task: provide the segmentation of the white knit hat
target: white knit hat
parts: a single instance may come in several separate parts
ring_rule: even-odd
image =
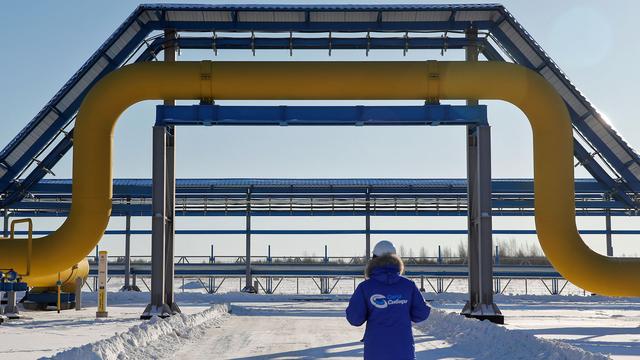
[[[381,256],[389,254],[396,254],[396,250],[394,246],[391,242],[386,240],[382,240],[375,245],[373,251],[373,255],[376,256]]]

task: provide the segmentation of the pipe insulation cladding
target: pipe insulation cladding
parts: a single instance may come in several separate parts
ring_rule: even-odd
[[[48,236],[33,240],[32,276],[44,276],[62,271],[81,261],[96,245],[107,226],[111,209],[112,183],[112,152],[114,127],[120,114],[131,105],[144,100],[189,99],[250,100],[381,100],[470,99],[503,100],[520,108],[529,119],[533,132],[534,158],[535,222],[540,243],[546,255],[554,266],[565,278],[578,286],[595,293],[614,296],[640,296],[640,259],[605,257],[591,250],[578,235],[575,219],[572,127],[566,105],[553,87],[540,75],[519,65],[496,62],[204,62],[152,62],[129,65],[111,73],[93,87],[84,100],[77,116],[74,134],[72,204],[69,216],[59,229]],[[26,263],[27,241],[0,241],[0,268],[12,268],[22,272]]]

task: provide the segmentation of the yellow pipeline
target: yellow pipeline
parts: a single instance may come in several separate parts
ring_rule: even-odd
[[[636,259],[609,258],[596,253],[586,246],[578,234],[575,221],[572,134],[570,120],[565,104],[550,84],[537,74],[517,65],[494,62],[262,62],[184,62],[168,63],[157,62],[130,65],[108,75],[89,92],[79,111],[74,132],[73,167],[73,201],[69,217],[57,231],[46,237],[34,240],[32,274],[36,276],[56,273],[82,260],[95,246],[106,228],[110,213],[112,189],[111,157],[114,126],[121,113],[131,105],[144,100],[181,99],[288,100],[333,100],[452,99],[494,99],[507,101],[520,108],[527,116],[532,127],[534,140],[535,214],[537,232],[543,250],[557,270],[566,278],[578,286],[599,294],[621,296],[640,296],[640,261]],[[20,271],[25,261],[26,243],[20,240],[0,243],[0,268],[13,267]]]
[[[61,291],[66,292],[75,292],[76,285],[75,280],[79,277],[86,281],[89,273],[89,264],[86,259],[82,259],[80,262],[67,269],[60,272],[60,279],[62,283]],[[56,283],[58,280],[58,273],[52,273],[47,275],[35,277],[30,276],[23,279],[30,287],[35,288],[31,291],[37,292],[48,291],[56,291]]]
[[[54,289],[53,287],[61,279],[61,290],[67,292],[74,292],[76,287],[76,278],[81,277],[84,281],[88,277],[89,269],[89,263],[85,258],[79,263],[66,270],[56,273],[43,276],[34,277],[30,275],[32,246],[32,236],[33,226],[32,219],[28,218],[11,220],[10,235],[8,238],[0,237],[0,241],[15,241],[15,225],[25,223],[28,225],[27,238],[23,240],[26,241],[25,266],[25,271],[19,273],[23,281],[27,282],[34,292],[44,291],[57,291],[57,285]]]

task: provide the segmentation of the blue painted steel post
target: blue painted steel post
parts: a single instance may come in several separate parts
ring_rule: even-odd
[[[127,214],[125,217],[125,248],[124,271],[124,284],[120,291],[141,291],[135,284],[131,284],[130,280],[131,274],[131,215]],[[130,205],[130,199],[127,199],[127,204]]]
[[[213,277],[211,276],[209,276],[209,288],[208,293],[212,294],[213,293],[215,292],[215,282]],[[213,242],[210,246],[210,251],[209,264],[213,264],[215,262],[214,251],[214,247]]]
[[[94,262],[96,266],[97,267],[99,260],[99,245],[96,245],[95,251]],[[94,291],[97,292],[98,290],[98,277],[96,276],[94,276],[93,281],[94,287]]]
[[[182,312],[174,299],[174,275],[175,221],[175,178],[175,127],[171,126],[167,127],[166,148],[165,157],[166,155],[166,211],[165,234],[165,284],[164,288],[165,294],[165,302],[170,308],[173,315]]]
[[[165,126],[153,126],[152,185],[152,254],[151,265],[152,269],[151,284],[151,299],[140,318],[146,321],[155,315],[161,317],[166,317],[171,316],[173,312],[165,301],[166,250],[167,195],[167,185],[166,154],[167,130]]]
[[[501,283],[500,278],[497,278],[497,276],[494,280],[495,284],[494,288],[494,292],[497,294],[501,293]],[[499,247],[497,244],[495,247],[495,265],[499,265],[500,261],[499,251]]]
[[[365,261],[368,261],[370,259],[371,245],[371,234],[370,211],[370,188],[367,188],[366,193],[366,206],[365,213],[366,211],[365,220]]]
[[[442,278],[438,277],[436,277],[436,292],[438,293],[442,293],[443,291],[443,285]],[[437,263],[442,265],[443,261],[443,260],[441,252],[441,247],[442,246],[438,245],[438,252]],[[424,288],[424,284],[422,282],[420,287]]]
[[[9,213],[8,209],[4,209],[3,212],[3,237],[7,238],[8,236],[9,238]]]
[[[477,246],[479,239],[476,229],[475,223],[477,210],[475,208],[477,204],[476,176],[477,172],[477,135],[476,137],[477,126],[473,125],[467,125],[467,186],[468,234],[469,272],[468,280],[469,282],[469,301],[463,310],[463,314],[467,313],[471,314],[474,308],[479,302],[479,285],[478,260],[479,256]],[[470,47],[465,51],[467,61],[478,61],[478,52],[476,47]],[[477,39],[477,32],[469,32],[466,37],[472,40]],[[467,105],[474,105],[478,104],[478,100],[466,100]]]
[[[323,294],[328,294],[329,292],[329,277],[325,276],[324,276],[320,278],[321,292]],[[327,265],[329,261],[328,256],[328,247],[326,244],[324,247],[324,257],[323,262]]]
[[[165,183],[166,208],[165,213],[166,218],[165,223],[165,251],[164,282],[165,302],[171,310],[171,314],[176,314],[182,312],[176,303],[174,297],[174,261],[175,219],[175,193],[176,189],[175,162],[175,142],[176,130],[174,126],[166,126],[165,159],[165,170],[166,174]],[[164,62],[175,62],[177,50],[177,34],[175,29],[165,29],[164,33],[166,42],[164,48]],[[175,100],[171,99],[166,99],[163,105],[175,105]]]
[[[127,291],[131,290],[130,287],[130,276],[131,268],[130,249],[131,231],[130,233],[131,223],[131,217],[128,213],[125,218],[125,260],[124,258],[125,263],[124,265],[125,269],[124,280],[124,285],[123,290]],[[130,203],[130,199],[126,202]]]
[[[267,276],[265,280],[266,284],[266,288],[265,291],[268,295],[273,293],[273,284],[272,286],[273,279],[271,276]],[[267,259],[267,263],[272,263],[271,252],[271,247],[272,246],[268,245]]]
[[[606,230],[606,246],[607,256],[613,256],[612,235],[611,213],[611,209],[607,209],[606,212],[605,218]]]
[[[247,188],[246,193],[246,225],[245,230],[246,234],[245,241],[245,286],[242,290],[242,292],[252,293],[256,293],[257,289],[254,288],[253,283],[251,265],[251,188]]]
[[[493,287],[492,242],[492,223],[491,212],[492,208],[490,134],[490,127],[486,125],[467,125],[467,170],[468,192],[468,228],[469,278],[469,300],[461,311],[464,316],[475,318],[482,320],[486,319],[496,323],[504,323],[504,318],[500,311],[493,301]],[[477,28],[469,28],[466,32],[466,37],[472,45],[465,47],[466,61],[478,62],[479,49],[477,45]],[[478,105],[478,99],[467,99],[467,105],[472,106]]]

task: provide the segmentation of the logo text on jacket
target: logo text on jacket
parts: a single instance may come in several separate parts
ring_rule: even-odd
[[[408,300],[402,298],[402,295],[398,295],[394,294],[388,295],[374,294],[370,297],[370,301],[373,306],[377,308],[382,309],[386,308],[391,305],[403,305],[408,303]]]

